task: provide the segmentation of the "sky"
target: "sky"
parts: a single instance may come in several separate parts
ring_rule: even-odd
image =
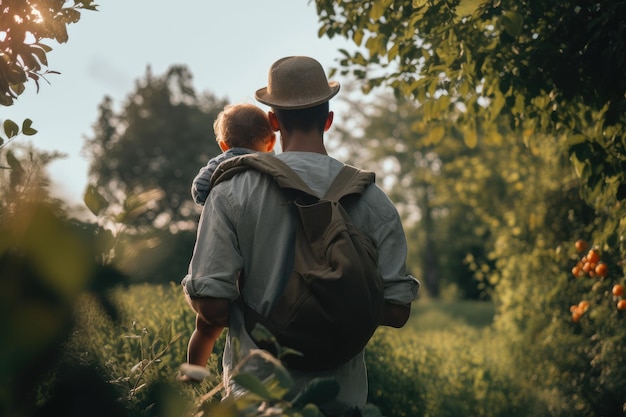
[[[34,82],[27,83],[26,90],[16,101],[14,105],[0,108],[0,120],[11,119],[19,124],[29,117],[38,133],[32,137],[20,136],[14,141],[26,144],[30,142],[39,150],[64,152],[68,156],[49,165],[53,195],[65,199],[70,206],[81,205],[83,193],[87,184],[88,161],[80,155],[85,137],[92,135],[92,126],[96,122],[98,106],[106,95],[111,96],[117,109],[134,89],[136,81],[143,78],[149,65],[154,75],[163,75],[171,65],[185,65],[191,70],[195,92],[210,92],[231,102],[254,102],[253,92],[267,84],[268,69],[274,61],[285,56],[306,55],[316,58],[327,71],[333,66],[337,66],[341,48],[352,50],[354,46],[344,38],[318,38],[319,23],[314,3],[309,0],[175,0],[99,0],[98,11],[83,11],[79,22],[68,26],[69,41],[60,45],[51,39],[43,41],[54,49],[48,53],[48,69],[58,71],[62,74],[46,76],[48,82],[41,80],[38,92]]]

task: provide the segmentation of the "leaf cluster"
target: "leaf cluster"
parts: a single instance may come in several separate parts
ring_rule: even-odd
[[[41,41],[45,39],[53,39],[60,43],[68,41],[67,25],[77,22],[80,18],[80,10],[97,10],[97,5],[91,0],[75,0],[70,4],[65,0],[5,0],[0,11],[0,55],[0,104],[6,106],[12,105],[14,100],[25,90],[25,85],[29,80],[33,80],[39,90],[39,80],[50,74],[58,74],[58,71],[42,70],[48,66],[47,54],[53,49]]]
[[[481,113],[487,121],[507,114],[520,121],[550,106],[558,106],[561,111],[568,100],[578,99],[597,111],[609,102],[609,123],[624,110],[626,83],[622,75],[626,69],[623,18],[626,6],[625,1],[608,1],[594,2],[583,0],[549,3],[536,1],[446,0],[365,1],[361,2],[318,0],[316,4],[321,24],[319,34],[331,37],[338,35],[351,39],[362,49],[351,54],[344,50],[344,58],[340,63],[343,70],[367,81],[369,87],[388,83],[401,95],[416,98],[421,104],[429,100],[447,102],[463,101],[470,114]],[[489,105],[480,105],[478,97],[489,99]],[[385,68],[385,72],[375,73],[376,67]]]
[[[365,1],[361,2],[318,0],[316,4],[321,24],[320,36],[342,36],[352,40],[358,48],[355,52],[345,51],[338,69],[344,74],[351,73],[365,83],[365,92],[382,85],[391,86],[397,95],[417,101],[423,108],[425,122],[433,121],[432,131],[450,131],[449,114],[457,112],[454,123],[463,133],[462,138],[467,147],[474,148],[480,138],[501,141],[499,127],[504,121],[510,129],[524,131],[525,144],[542,135],[567,138],[562,145],[570,154],[580,171],[584,186],[591,195],[598,191],[610,194],[610,199],[602,204],[611,204],[626,197],[624,119],[626,112],[626,58],[625,1],[598,1],[577,0],[558,2],[491,0],[445,0]]]

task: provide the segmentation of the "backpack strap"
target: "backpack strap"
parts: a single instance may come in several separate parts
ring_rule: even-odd
[[[234,157],[223,161],[214,172],[211,178],[211,188],[221,182],[229,179],[241,172],[251,168],[271,176],[281,188],[292,189],[306,194],[317,200],[318,198],[313,190],[283,161],[268,153],[254,153]],[[352,194],[362,194],[365,188],[375,181],[375,173],[370,171],[364,171],[349,165],[344,165],[333,181],[324,198],[331,201],[339,201],[342,197]]]
[[[248,169],[253,169],[272,176],[273,178],[280,187],[299,191],[317,199],[314,191],[285,163],[271,154],[267,153],[255,153],[234,157],[226,160],[221,163],[211,177],[211,188],[221,182],[229,179],[239,173]]]
[[[364,171],[349,165],[344,165],[333,181],[323,198],[332,201],[338,201],[346,195],[355,194],[362,194],[367,186],[368,186],[375,181],[375,173],[370,171]]]

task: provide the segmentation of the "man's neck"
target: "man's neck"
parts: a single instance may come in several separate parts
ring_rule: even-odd
[[[322,136],[318,133],[313,131],[314,132],[292,132],[290,135],[283,136],[281,132],[283,152],[312,152],[327,155],[327,151],[324,145]]]

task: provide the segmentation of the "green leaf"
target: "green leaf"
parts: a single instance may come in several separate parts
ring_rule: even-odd
[[[372,7],[369,14],[371,19],[375,21],[380,19],[384,15],[386,10],[393,2],[393,0],[379,0],[373,2]]]
[[[256,395],[265,400],[270,400],[273,398],[271,394],[259,379],[255,376],[251,374],[247,373],[241,373],[236,375],[232,378],[236,383],[251,393]]]
[[[318,404],[323,404],[336,398],[339,393],[340,388],[338,383],[335,378],[329,377],[323,378],[315,378],[300,392],[294,400],[294,404],[303,405],[311,403]]]
[[[85,191],[83,196],[83,200],[88,209],[96,216],[106,209],[109,205],[105,198],[98,192],[96,187],[92,185],[88,185]]]
[[[278,343],[277,342],[273,334],[264,326],[258,323],[257,323],[252,330],[251,335],[253,339],[259,342],[268,342],[274,344]]]
[[[445,127],[441,126],[442,125],[438,125],[431,128],[426,138],[425,143],[428,145],[435,144],[439,143],[444,136],[446,132]]]
[[[457,17],[461,18],[467,16],[473,15],[479,8],[483,2],[483,0],[461,0],[455,10]]]
[[[571,161],[576,173],[579,178],[585,178],[589,175],[591,170],[587,159],[582,160],[574,153],[570,154],[570,161]]]
[[[477,144],[478,140],[476,129],[474,126],[466,126],[464,129],[464,142],[467,147],[471,149],[475,148]]]
[[[294,382],[288,370],[283,366],[278,364],[275,365],[275,369],[274,373],[277,380],[280,386],[289,389],[293,388]]]
[[[22,124],[22,132],[24,135],[31,136],[37,133],[37,130],[32,128],[32,120],[30,119],[25,119],[23,123]]]
[[[505,30],[510,36],[515,37],[520,36],[522,29],[522,24],[523,20],[521,15],[513,11],[505,11],[502,15],[500,20],[503,25]]]
[[[358,46],[360,46],[362,42],[364,34],[365,33],[361,30],[358,30],[354,32],[353,39],[354,43]]]
[[[6,135],[9,139],[16,136],[19,132],[19,127],[16,123],[11,120],[7,119],[8,120],[5,120],[3,125],[4,131]]]

